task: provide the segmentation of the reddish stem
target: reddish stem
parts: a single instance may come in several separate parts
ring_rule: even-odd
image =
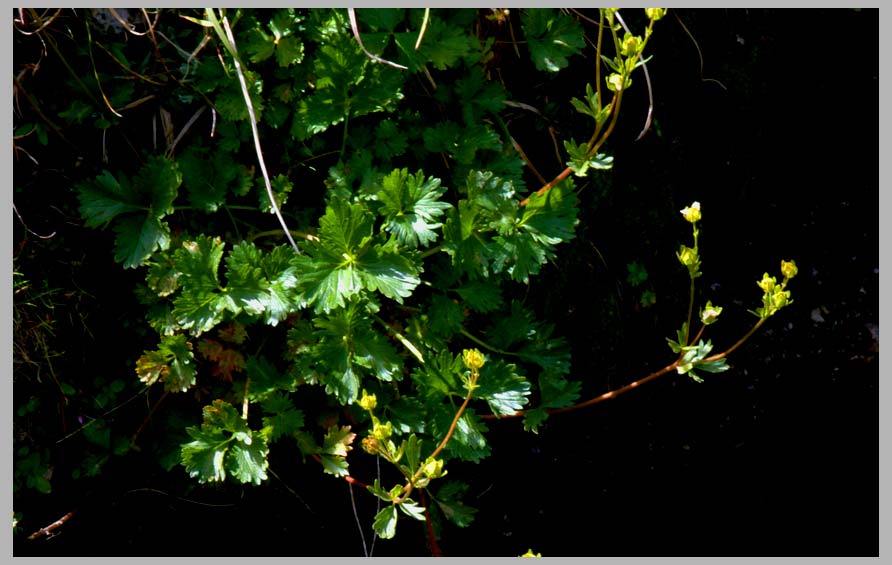
[[[420,499],[423,506],[428,533],[428,540],[431,553],[433,557],[442,557],[443,555],[437,543],[433,528],[433,526],[428,509],[428,505],[426,496],[424,490],[420,488]]]

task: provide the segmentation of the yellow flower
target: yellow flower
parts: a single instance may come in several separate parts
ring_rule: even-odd
[[[622,90],[624,85],[623,76],[617,73],[613,73],[606,79],[607,83],[608,89],[614,92]]]
[[[665,16],[668,10],[665,8],[645,8],[646,16],[651,20],[657,21]]]
[[[540,558],[542,557],[541,553],[533,553],[532,549],[528,549],[528,551],[524,554],[519,557],[524,558]]]
[[[682,264],[688,267],[695,266],[699,259],[697,253],[695,250],[684,245],[681,245],[680,251],[676,254]]]
[[[373,411],[377,405],[376,400],[376,395],[372,394],[370,395],[363,389],[361,400],[360,398],[359,403],[360,407],[367,411]]]
[[[773,291],[776,285],[776,277],[770,277],[767,272],[763,274],[763,279],[757,283],[762,290],[767,293]]]
[[[794,277],[798,274],[798,269],[796,265],[794,260],[788,261],[782,261],[781,266],[781,272],[785,279],[790,279]]]
[[[376,421],[373,426],[372,436],[382,441],[388,439],[392,434],[392,424],[389,420],[386,424],[382,424]]]
[[[473,371],[479,370],[484,365],[485,361],[484,355],[478,349],[467,349],[463,351],[463,362],[467,368]]]
[[[443,469],[444,461],[437,459],[428,459],[424,466],[423,471],[426,476],[431,479],[441,478],[445,473]]]
[[[700,220],[702,216],[701,211],[701,206],[699,202],[695,201],[692,205],[681,210],[681,213],[686,220],[691,223],[695,223]]]
[[[621,47],[621,54],[626,57],[636,54],[640,48],[642,41],[640,37],[627,32],[624,37]]]
[[[775,310],[779,309],[787,305],[790,301],[791,291],[778,291],[773,294],[772,299],[772,303]]]

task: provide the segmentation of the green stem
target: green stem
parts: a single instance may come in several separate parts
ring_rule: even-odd
[[[398,340],[418,359],[420,363],[424,364],[424,359],[422,354],[411,341],[406,338],[398,331],[386,323],[383,319],[373,313],[372,318],[376,321]]]
[[[256,233],[251,236],[247,241],[251,242],[262,237],[279,236],[284,234],[284,230],[280,229],[275,229]],[[300,237],[304,239],[311,240],[315,239],[315,237],[307,233],[294,230],[290,230],[290,233],[295,236]]]
[[[463,327],[459,328],[459,333],[481,346],[490,351],[504,355],[518,356],[518,354],[511,352],[502,350],[495,347],[483,341],[479,338],[470,333]]]

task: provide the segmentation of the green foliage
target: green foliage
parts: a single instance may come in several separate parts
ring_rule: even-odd
[[[525,160],[509,130],[507,109],[521,99],[543,106],[563,95],[550,90],[509,92],[505,60],[517,61],[518,43],[485,31],[493,15],[484,10],[359,9],[355,13],[366,54],[354,35],[346,9],[284,9],[268,10],[160,11],[158,29],[194,51],[160,43],[130,75],[146,79],[110,93],[121,105],[159,98],[183,129],[164,124],[167,149],[143,147],[136,167],[115,159],[72,183],[85,225],[115,231],[114,260],[127,269],[144,268],[137,296],[146,309],[150,348],[135,360],[138,380],[204,406],[200,426],[177,414],[168,417],[179,433],[178,464],[200,483],[227,481],[260,484],[267,479],[269,446],[293,442],[306,459],[334,477],[347,478],[354,458],[377,456],[392,464],[402,481],[387,490],[377,480],[367,489],[386,503],[372,522],[381,538],[393,538],[400,515],[425,521],[425,512],[464,528],[477,511],[461,502],[468,485],[441,479],[453,461],[478,462],[491,454],[488,420],[522,415],[524,429],[537,433],[553,410],[570,407],[581,398],[582,383],[572,378],[569,346],[526,297],[553,290],[536,286],[536,278],[576,234],[580,215],[577,182],[610,169],[614,161],[604,147],[632,71],[639,66],[646,39],[620,37],[607,9],[614,55],[592,54],[619,75],[602,104],[602,85],[556,103],[595,120],[568,128],[563,144],[570,162],[552,181],[530,189]],[[586,48],[592,29],[575,16],[555,9],[521,9],[520,26],[528,52],[516,72],[543,74],[548,82]],[[689,344],[686,329],[672,345],[679,373],[726,371],[724,359],[710,359],[711,341]],[[108,456],[127,449],[99,417],[82,434],[99,451],[83,461],[83,474],[98,473]],[[40,452],[18,452],[17,484],[48,492],[46,457]],[[103,106],[72,100],[57,115],[68,124],[82,126]],[[694,242],[683,258],[693,275],[700,265]],[[643,284],[648,273],[631,262],[629,284]],[[760,313],[775,312],[783,296],[773,291]],[[248,101],[257,114],[257,139],[249,121]],[[264,167],[256,162],[255,143],[263,142]],[[101,129],[115,131],[118,124],[102,116]],[[78,390],[60,381],[62,395],[73,396]],[[223,33],[222,24],[232,27],[234,42]],[[284,230],[298,243],[283,244]],[[283,213],[279,223],[271,199]]]
[[[193,441],[183,445],[181,462],[191,477],[195,477],[200,483],[224,481],[228,473],[241,482],[259,484],[267,478],[266,470],[268,465],[266,458],[268,451],[266,439],[261,432],[251,430],[233,406],[221,400],[215,400],[213,404],[203,409],[203,422],[200,427],[190,427],[186,430]]]
[[[585,45],[583,28],[577,20],[555,9],[529,9],[522,12],[522,27],[528,42],[531,55],[537,69],[553,72],[559,71],[568,65],[568,57],[579,53]]]
[[[166,250],[171,242],[168,224],[162,219],[173,211],[172,204],[183,178],[175,163],[161,157],[152,157],[140,170],[132,181],[123,175],[116,179],[108,170],[94,180],[79,183],[76,187],[81,202],[80,211],[88,227],[105,227],[113,220],[121,216],[115,224],[116,237],[115,260],[122,263],[125,268],[134,268],[144,264],[157,249]]]

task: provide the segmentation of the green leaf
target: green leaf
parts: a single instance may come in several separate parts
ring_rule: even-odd
[[[211,329],[222,320],[225,311],[238,312],[239,308],[231,296],[222,292],[218,279],[218,267],[222,257],[224,244],[219,237],[200,236],[194,240],[184,241],[182,247],[174,252],[174,265],[183,274],[181,280],[183,287],[181,294],[174,300],[173,314],[177,321],[183,328],[190,329],[196,336]]]
[[[584,32],[577,20],[554,9],[534,8],[521,11],[521,26],[525,34],[533,61],[537,69],[556,72],[568,65],[567,57],[578,54],[585,46]]]
[[[479,49],[479,41],[474,35],[467,33],[463,27],[452,25],[433,13],[430,18],[427,31],[419,49],[419,58],[423,61],[431,63],[434,68],[441,70],[456,66],[462,58],[468,56],[473,51]],[[397,34],[399,43],[405,52],[414,51],[414,45],[417,38],[417,32],[413,31],[404,38]]]
[[[80,203],[79,211],[85,219],[85,226],[93,228],[106,225],[121,213],[142,211],[138,196],[131,188],[127,179],[123,176],[120,182],[106,169],[102,174],[91,181],[83,181],[75,185]]]
[[[416,385],[422,390],[433,396],[438,400],[447,395],[455,395],[463,397],[466,393],[460,379],[463,369],[462,361],[460,356],[454,356],[447,350],[442,350],[437,356],[430,359],[424,365],[417,367],[411,376]]]
[[[320,222],[319,242],[308,246],[307,252],[294,259],[300,274],[300,287],[308,304],[313,305],[316,312],[328,312],[343,305],[364,288],[371,291],[377,290],[386,296],[399,302],[408,297],[419,283],[418,268],[411,258],[396,251],[386,250],[380,244],[370,248],[372,233],[372,215],[360,204],[350,204],[339,198],[333,198]]]
[[[280,174],[270,179],[270,184],[278,207],[281,210],[286,203],[293,186],[289,178],[282,174]],[[258,178],[257,189],[259,196],[261,210],[270,213],[275,213],[271,204],[265,182]]]
[[[397,519],[397,511],[395,505],[390,505],[381,510],[374,518],[373,528],[377,535],[383,539],[391,539],[395,536]]]
[[[472,408],[467,408],[462,414],[458,421],[452,436],[446,446],[445,450],[454,456],[467,461],[478,462],[489,455],[491,450],[483,435],[488,429]],[[434,419],[434,435],[439,438],[444,437],[455,416],[447,411],[438,411]]]
[[[193,440],[181,447],[181,462],[191,477],[197,478],[200,483],[211,482],[222,482],[226,476],[224,460],[229,439],[228,435],[217,429],[210,429],[189,427],[186,431]]]
[[[425,521],[425,509],[410,499],[406,499],[403,503],[399,504],[399,509],[408,516],[420,521]]]
[[[256,63],[263,61],[272,56],[275,51],[275,44],[276,38],[268,34],[259,27],[253,29],[247,34],[240,37],[242,41],[243,48],[248,55],[250,61]]]
[[[696,365],[697,370],[701,370],[713,373],[723,372],[731,368],[727,363],[725,358],[721,358],[713,361],[706,362],[702,362]]]
[[[400,243],[414,249],[420,245],[426,247],[438,238],[434,230],[443,225],[436,220],[452,205],[438,200],[446,190],[440,186],[440,180],[435,178],[425,180],[423,172],[418,171],[415,176],[410,176],[407,169],[397,169],[383,179],[380,189],[375,195],[383,205],[379,211],[384,217],[386,230],[394,234]]]
[[[421,449],[422,441],[417,438],[416,434],[412,433],[404,444],[406,458],[409,468],[413,471],[418,468],[421,457]]]
[[[192,442],[185,444],[181,447],[181,462],[192,477],[197,477],[200,483],[225,480],[227,472],[243,483],[250,483],[258,484],[267,478],[266,472],[268,448],[262,432],[255,432],[249,429],[246,421],[241,418],[233,406],[221,400],[215,400],[212,405],[203,407],[203,421],[200,428],[192,427],[187,428],[187,433],[193,438]]]
[[[462,324],[464,320],[464,315],[461,306],[454,301],[442,295],[437,294],[432,297],[430,305],[428,309],[429,325],[430,331],[446,340],[462,329]]]
[[[167,249],[170,242],[169,227],[160,219],[173,211],[172,204],[182,179],[181,175],[175,163],[163,157],[153,156],[148,159],[130,184],[123,176],[119,182],[107,171],[92,181],[78,183],[76,187],[80,201],[80,212],[89,227],[106,225],[120,214],[128,213],[116,224],[115,260],[123,263],[125,268],[134,268],[145,263],[156,249]]]
[[[523,425],[525,431],[530,431],[534,433],[538,433],[538,428],[546,421],[549,416],[545,408],[540,406],[533,409],[526,410],[524,413]]]
[[[264,412],[272,415],[263,417],[263,424],[270,441],[275,441],[281,437],[291,435],[304,426],[304,416],[302,411],[295,408],[291,400],[281,393],[273,393],[261,403]]]
[[[245,167],[232,158],[230,154],[222,149],[204,147],[197,143],[185,149],[177,161],[183,177],[183,188],[187,191],[190,203],[194,207],[209,213],[214,212],[224,203],[228,191],[238,194],[240,186],[248,182],[250,176]]]
[[[431,496],[436,502],[439,508],[448,519],[460,527],[466,527],[472,523],[477,509],[464,504],[460,499],[468,489],[468,484],[458,481],[448,481],[438,490],[435,496]]]
[[[419,273],[420,269],[410,257],[395,250],[386,250],[382,245],[375,245],[372,249],[359,257],[357,263],[359,276],[365,288],[372,291],[376,290],[399,303],[403,302],[403,298],[409,297],[420,282]]]
[[[590,148],[585,144],[576,145],[574,139],[569,141],[565,140],[564,146],[572,160],[566,163],[574,172],[575,176],[584,177],[587,173],[589,168],[603,170],[612,169],[613,157],[601,153],[588,157],[587,154]]]
[[[163,381],[167,391],[184,392],[194,385],[196,372],[191,344],[183,334],[163,336],[157,350],[153,351],[147,351],[137,360],[136,371],[139,378],[149,386],[159,380]]]
[[[346,308],[337,310],[325,317],[320,316],[313,322],[318,329],[311,338],[316,342],[313,352],[320,370],[324,375],[323,380],[328,390],[334,394],[342,404],[351,404],[358,396],[361,373],[370,373],[380,380],[389,381],[399,377],[402,363],[396,352],[381,334],[372,330],[370,318],[364,312],[362,302],[350,302]]]
[[[115,227],[116,236],[114,260],[123,264],[124,268],[135,268],[144,264],[157,249],[167,249],[170,242],[170,232],[167,223],[152,217],[128,217],[120,220]]]
[[[347,461],[343,458],[324,454],[320,456],[320,460],[323,467],[323,472],[339,477],[347,476],[349,473]]]
[[[542,406],[546,408],[560,408],[572,405],[580,397],[581,383],[577,381],[569,381],[562,377],[558,377],[551,374],[547,377],[540,376],[539,385]]]
[[[265,439],[259,433],[251,432],[251,442],[238,441],[234,443],[227,454],[226,463],[233,476],[243,483],[251,483],[258,485],[267,478],[266,470],[268,466],[267,456],[269,451]]]
[[[275,56],[280,67],[288,67],[302,62],[304,54],[304,45],[300,40],[293,36],[289,35],[280,39],[277,45]]]
[[[475,397],[485,400],[494,414],[498,416],[511,415],[521,410],[528,402],[528,396],[530,392],[530,383],[522,376],[517,373],[517,367],[513,364],[508,364],[499,358],[485,364],[480,371],[480,377],[478,381],[478,387],[475,391]]]
[[[321,453],[343,457],[345,457],[352,448],[351,444],[357,435],[351,431],[351,426],[332,426],[324,436]]]
[[[70,123],[79,124],[93,113],[93,107],[79,100],[73,100],[67,109],[58,113],[59,116]]]
[[[425,416],[426,414],[422,403],[416,398],[409,396],[402,396],[389,404],[387,408],[389,413],[389,420],[393,425],[394,431],[401,434],[412,433],[424,433],[426,428]]]
[[[258,356],[249,356],[246,361],[245,371],[250,383],[248,396],[251,401],[263,401],[278,391],[285,391],[292,392],[297,388],[294,380],[288,373],[279,371],[266,357]]]
[[[473,310],[482,313],[488,313],[498,310],[502,305],[503,301],[500,287],[491,282],[477,281],[471,281],[455,289],[467,306]]]
[[[236,306],[254,316],[263,314],[266,323],[274,326],[298,309],[302,303],[300,294],[297,290],[297,269],[291,262],[295,256],[292,248],[281,245],[264,254],[251,243],[243,242],[235,245],[226,259],[228,285],[225,290]]]
[[[380,122],[376,128],[374,136],[377,142],[374,145],[375,154],[380,158],[385,159],[389,159],[403,154],[408,147],[408,133],[393,121],[389,119],[385,119]]]
[[[586,94],[584,102],[576,97],[571,99],[571,103],[577,111],[591,117],[595,120],[597,126],[600,126],[607,121],[612,107],[608,105],[607,107],[601,108],[597,95],[590,83],[586,85]]]

